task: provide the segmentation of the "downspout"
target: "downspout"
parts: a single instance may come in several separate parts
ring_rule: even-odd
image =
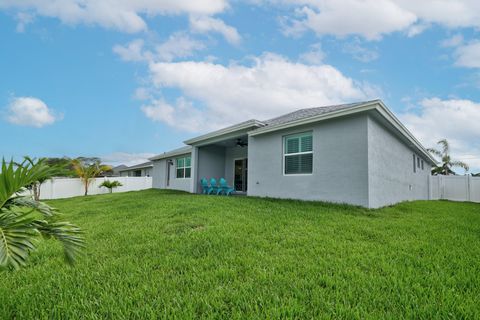
[[[168,188],[170,185],[170,168],[173,164],[173,160],[169,159],[166,161],[167,167],[167,176],[166,187]]]

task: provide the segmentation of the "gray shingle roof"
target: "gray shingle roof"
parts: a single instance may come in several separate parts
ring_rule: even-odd
[[[262,122],[264,122],[268,126],[273,126],[287,123],[319,115],[326,114],[332,112],[354,107],[375,101],[374,99],[373,101],[355,102],[357,103],[343,104],[319,107],[302,109],[274,118]]]
[[[135,165],[128,167],[123,168],[117,171],[128,171],[130,170],[143,168],[152,167],[153,165],[154,164],[150,161],[147,162]]]
[[[192,147],[188,145],[183,147],[169,151],[170,152],[165,152],[156,156],[148,159],[151,160],[151,161],[164,159],[170,157],[183,154],[189,153],[192,151]]]

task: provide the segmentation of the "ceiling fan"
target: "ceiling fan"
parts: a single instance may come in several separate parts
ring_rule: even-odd
[[[236,145],[242,147],[248,146],[248,142],[246,142],[240,138],[238,138],[236,142]]]

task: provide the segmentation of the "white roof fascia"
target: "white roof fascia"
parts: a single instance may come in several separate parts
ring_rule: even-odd
[[[211,140],[218,141],[224,140],[223,136],[236,133],[236,132],[240,131],[254,127],[261,127],[265,125],[263,122],[256,120],[250,120],[238,125],[236,125],[205,134],[188,140],[184,141],[185,144],[190,145],[194,145],[207,140]]]

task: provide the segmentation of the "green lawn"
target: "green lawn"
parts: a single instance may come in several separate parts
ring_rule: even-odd
[[[68,220],[85,229],[88,248],[76,266],[70,267],[62,262],[61,246],[52,241],[42,243],[39,251],[33,255],[27,268],[16,272],[2,272],[0,286],[0,319],[59,318],[113,318],[118,319],[173,318],[355,318],[480,318],[480,205],[471,203],[435,202],[412,202],[378,210],[368,210],[354,207],[319,203],[238,197],[203,196],[174,192],[148,191],[75,198],[50,202],[64,212]]]

